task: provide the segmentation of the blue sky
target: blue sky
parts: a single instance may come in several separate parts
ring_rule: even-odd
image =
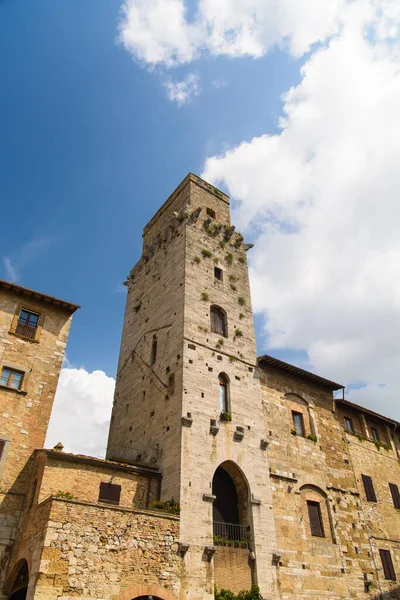
[[[168,101],[162,82],[164,75],[141,68],[116,40],[120,6],[116,1],[55,2],[46,0],[31,3],[24,0],[5,0],[0,5],[0,51],[5,60],[0,63],[2,132],[0,141],[1,195],[6,206],[18,206],[17,217],[12,219],[13,227],[3,228],[0,244],[2,278],[11,278],[3,257],[9,258],[19,283],[81,304],[82,308],[75,316],[67,353],[70,363],[90,369],[103,369],[110,375],[115,375],[125,297],[120,285],[140,254],[142,228],[188,171],[201,173],[206,155],[222,153],[223,149],[262,133],[266,121],[274,132],[281,109],[280,93],[299,80],[298,64],[278,50],[259,60],[248,58],[236,63],[230,59],[204,61],[197,67],[204,81],[202,97],[181,108]],[[216,89],[211,83],[216,80],[227,86]]]
[[[101,455],[105,444],[124,311],[125,291],[121,284],[140,255],[142,228],[189,170],[203,176],[232,196],[233,220],[255,246],[250,256],[252,290],[259,354],[267,352],[346,385],[351,400],[400,419],[397,398],[400,393],[398,338],[400,334],[400,245],[398,237],[400,182],[397,162],[400,151],[400,13],[397,0],[306,0],[298,5],[290,0],[225,0],[223,9],[209,0],[94,0],[58,2],[51,0],[1,0],[0,5],[0,128],[0,191],[5,222],[0,240],[0,277],[83,305],[74,319],[52,421],[51,442],[60,434],[68,448]],[[89,430],[78,429],[78,412],[94,415]]]

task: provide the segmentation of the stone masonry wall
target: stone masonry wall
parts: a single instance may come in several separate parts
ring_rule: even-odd
[[[288,375],[272,368],[262,368],[262,384],[271,479],[273,487],[273,504],[276,523],[279,560],[278,577],[283,600],[302,600],[325,597],[334,599],[365,598],[364,577],[371,581],[371,598],[377,589],[370,545],[366,532],[359,493],[342,427],[333,412],[332,392],[293,375]],[[325,537],[315,537],[311,535],[307,505],[307,501],[319,502]],[[292,413],[293,409],[304,412],[304,419],[317,437],[317,441],[290,434],[293,428]]]
[[[37,300],[29,296],[22,296],[10,290],[0,289],[0,372],[4,366],[25,372],[21,390],[15,390],[0,386],[0,439],[6,439],[6,459],[3,465],[0,482],[0,590],[2,587],[6,567],[15,537],[31,476],[31,464],[30,457],[35,449],[43,447],[67,340],[71,321],[71,311]],[[12,324],[21,307],[41,314],[40,336],[34,341],[28,340],[13,333]]]

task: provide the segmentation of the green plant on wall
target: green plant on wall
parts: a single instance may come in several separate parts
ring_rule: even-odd
[[[247,261],[246,260],[245,257],[241,256],[238,258],[238,261],[243,264]]]
[[[172,514],[177,515],[181,514],[180,513],[180,506],[173,498],[170,500],[161,500],[153,501],[151,504],[151,508],[157,510],[158,510]]]
[[[201,260],[198,256],[195,256],[193,260],[198,264],[202,261]]]
[[[243,590],[236,595],[232,592],[224,589],[218,590],[216,586],[214,589],[214,596],[215,600],[264,600],[257,585],[252,587],[250,591]]]
[[[225,259],[228,265],[231,266],[233,262],[233,257],[232,253],[228,253],[225,255]]]
[[[235,337],[243,337],[243,333],[241,329],[236,329],[235,332]]]
[[[317,443],[318,439],[316,435],[314,434],[309,434],[307,437],[307,439],[311,440],[315,443]]]
[[[243,297],[239,297],[238,300],[238,302],[240,306],[244,306],[246,303],[245,298]]]
[[[232,421],[232,417],[230,413],[226,412],[221,412],[220,417],[220,418],[222,421],[226,421],[228,422]]]
[[[207,293],[203,292],[201,295],[201,299],[206,302],[210,301],[209,300],[209,295]]]
[[[291,429],[290,432],[293,436],[297,436],[298,434],[297,435],[297,430],[295,429]]]
[[[58,491],[55,495],[55,497],[59,498],[68,499],[74,499],[75,497],[69,492]]]
[[[211,258],[212,256],[212,252],[211,252],[207,249],[202,249],[201,253],[204,258]]]
[[[219,339],[216,344],[216,348],[218,348],[218,349],[222,347],[224,343],[224,340],[223,339]]]
[[[239,314],[239,319],[241,320],[246,316],[242,313]]]

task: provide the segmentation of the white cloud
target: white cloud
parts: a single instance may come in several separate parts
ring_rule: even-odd
[[[400,241],[398,230],[400,215],[400,175],[398,164],[400,153],[400,47],[399,38],[400,8],[395,1],[354,0],[341,14],[342,30],[324,47],[314,51],[303,67],[301,84],[286,93],[280,134],[265,134],[206,161],[203,177],[217,184],[224,183],[237,203],[234,218],[257,242],[251,256],[253,301],[255,310],[265,315],[269,347],[307,349],[311,367],[323,375],[343,383],[365,382],[365,387],[350,394],[351,399],[399,419],[400,364]]]
[[[10,258],[6,257],[4,257],[3,262],[4,262],[4,266],[7,278],[12,282],[16,283],[19,279],[19,274],[13,263],[13,262]]]
[[[104,457],[106,446],[115,384],[115,380],[107,375],[102,371],[94,371],[90,373],[83,369],[69,368],[63,368],[60,375],[55,401],[45,445],[50,448],[61,441],[65,447],[65,451]]]
[[[192,102],[193,98],[199,95],[201,90],[200,91],[199,79],[197,75],[190,73],[183,81],[167,81],[165,85],[167,92],[168,99],[171,101],[176,102],[179,107]]]
[[[307,52],[313,44],[323,41],[339,31],[341,23],[341,13],[348,0],[330,0],[326,3],[319,0],[222,0],[196,0],[194,11],[194,19],[188,20],[188,3],[183,0],[125,0],[123,4],[119,38],[124,47],[138,60],[150,66],[162,64],[168,67],[191,62],[203,54],[238,57],[242,56],[261,57],[274,45],[285,45],[293,56],[298,57]]]

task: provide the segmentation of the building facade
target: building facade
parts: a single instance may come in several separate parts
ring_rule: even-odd
[[[257,584],[265,600],[400,598],[395,575],[400,572],[400,504],[399,423],[346,401],[333,399],[343,386],[265,355],[257,358],[246,254],[251,248],[230,222],[229,197],[193,174],[188,175],[144,228],[142,256],[127,278],[127,299],[106,460],[64,453],[61,445],[45,451],[43,445],[72,314],[77,306],[2,282],[1,346],[0,429],[2,504],[2,571],[3,599],[116,600],[212,600],[215,586],[237,592]]]

